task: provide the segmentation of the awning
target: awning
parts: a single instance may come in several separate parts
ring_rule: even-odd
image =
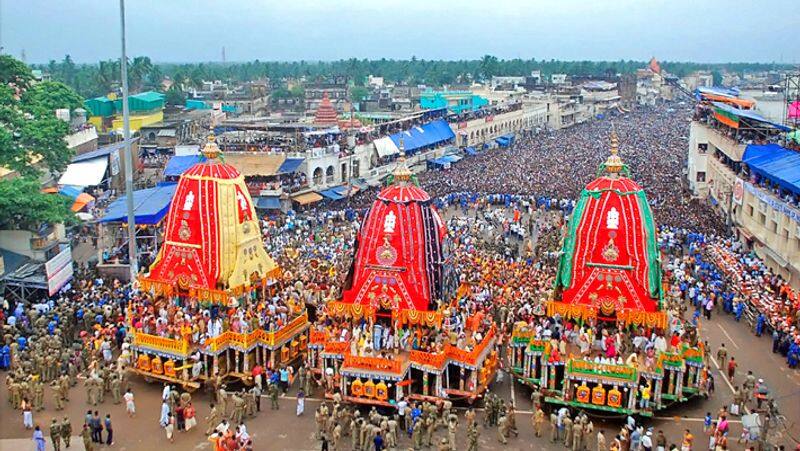
[[[477,155],[477,152],[474,147],[466,147],[465,149],[465,153],[468,155],[473,156]]]
[[[264,197],[258,197],[255,205],[257,209],[270,210],[277,210],[281,209],[280,198],[275,196],[266,196]]]
[[[318,193],[331,200],[339,200],[344,198],[345,196],[341,194],[337,190],[333,189],[329,189],[321,191]]]
[[[455,135],[446,120],[440,119],[421,126],[415,126],[408,130],[394,134],[389,137],[398,148],[402,139],[404,150],[412,153],[416,150],[420,148],[432,145],[437,145],[453,139]]]
[[[81,162],[101,157],[106,157],[116,151],[120,151],[120,157],[122,157],[124,152],[124,141],[120,141],[101,147],[100,147],[95,150],[77,155],[74,156],[71,161],[73,163]],[[139,138],[132,138],[130,141],[132,146],[138,142]]]
[[[165,183],[152,188],[134,191],[134,216],[137,224],[149,225],[158,224],[167,214],[172,199],[177,187],[177,183]],[[127,196],[122,196],[110,204],[100,222],[127,222]]]
[[[168,161],[163,174],[166,177],[178,177],[184,173],[187,170],[196,164],[204,160],[203,155],[185,155],[183,156],[174,156]]]
[[[772,122],[752,110],[743,110],[721,102],[711,102],[714,107],[715,118],[724,124],[734,128],[739,128],[739,120],[743,118],[763,124],[768,127],[774,128],[786,132],[791,131],[791,129],[780,124]]]
[[[383,137],[373,141],[377,152],[380,157],[385,157],[397,154],[399,153],[399,149],[392,139],[388,137]]]
[[[463,157],[456,155],[450,154],[452,155],[446,155],[440,158],[440,159],[450,163],[454,163],[459,161],[463,159]]]
[[[108,166],[108,157],[104,156],[95,159],[69,164],[66,170],[59,180],[58,185],[72,185],[81,187],[94,186],[99,185],[104,179]]]
[[[443,167],[447,167],[452,164],[451,163],[451,162],[444,158],[437,158],[428,161],[429,163]]]
[[[308,193],[297,194],[292,196],[292,200],[296,202],[300,205],[305,205],[317,202],[324,198],[316,192],[306,192]]]
[[[60,187],[57,191],[58,193],[71,198],[74,200],[83,192],[83,187],[69,185],[65,185]]]
[[[782,147],[776,144],[768,144],[766,145],[748,145],[745,150],[742,160],[754,173],[771,181],[778,184],[779,186],[796,194],[800,194],[800,153]]]
[[[200,149],[199,145],[177,145],[174,149],[174,156],[198,155],[200,154]]]
[[[287,158],[281,165],[278,170],[278,174],[285,174],[294,173],[298,170],[300,166],[305,160],[302,158]]]
[[[245,177],[252,176],[270,176],[276,174],[286,158],[283,154],[278,155],[262,153],[228,153],[223,156],[225,163],[232,165]]]
[[[71,208],[72,212],[78,212],[88,205],[93,203],[96,199],[88,193],[80,193],[75,200]]]

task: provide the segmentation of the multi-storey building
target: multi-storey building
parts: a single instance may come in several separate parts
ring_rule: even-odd
[[[702,101],[690,127],[687,173],[689,187],[695,196],[707,200],[712,210],[725,218],[737,238],[748,248],[756,252],[772,270],[796,287],[800,285],[800,168],[800,152],[774,144],[786,127],[769,121],[755,111],[736,107],[746,103],[733,97],[728,103]]]

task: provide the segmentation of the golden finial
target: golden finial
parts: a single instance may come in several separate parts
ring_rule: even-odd
[[[393,173],[394,182],[408,182],[413,174],[407,166],[406,161],[404,149],[404,142],[402,136],[399,141],[399,155],[397,165]]]
[[[217,159],[221,151],[216,143],[215,135],[212,128],[209,133],[206,144],[202,150],[203,155],[208,159]]]
[[[610,151],[611,155],[607,159],[605,165],[605,169],[607,173],[612,174],[617,174],[621,171],[624,166],[624,164],[618,154],[618,148],[619,140],[615,130],[612,128],[610,139]]]

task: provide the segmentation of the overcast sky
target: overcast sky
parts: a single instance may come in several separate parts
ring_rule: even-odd
[[[798,62],[800,58],[800,39],[795,38],[800,17],[796,0],[723,1],[718,0],[318,0],[127,0],[128,55],[147,55],[157,62],[220,61],[224,45],[227,61],[266,60],[333,60],[343,58],[382,58],[473,59],[489,53],[502,58],[522,58],[583,60],[650,59],[713,62]],[[78,63],[118,57],[119,51],[119,16],[117,0],[1,0],[0,34],[5,51],[19,58],[24,48],[27,62],[44,62],[70,54]]]

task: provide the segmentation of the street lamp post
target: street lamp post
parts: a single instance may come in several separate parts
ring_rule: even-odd
[[[120,0],[121,47],[121,71],[122,93],[123,119],[123,132],[125,156],[125,178],[128,233],[129,267],[130,271],[131,283],[135,280],[138,272],[137,263],[135,218],[134,213],[133,182],[133,158],[130,140],[130,123],[128,99],[128,82],[126,48],[125,13],[125,9],[124,0]]]

